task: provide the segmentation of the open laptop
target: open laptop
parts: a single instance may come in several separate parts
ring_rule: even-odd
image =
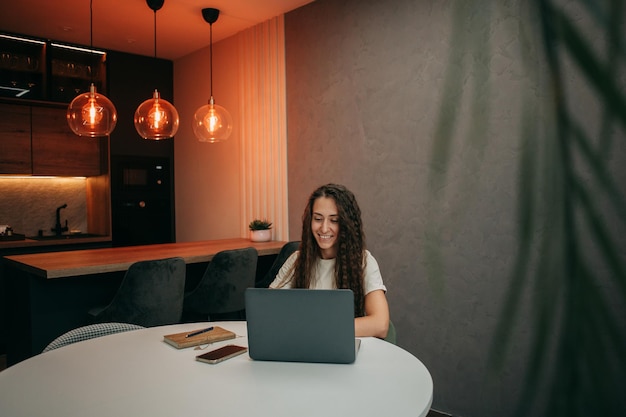
[[[351,363],[355,361],[357,352],[361,341],[355,338],[354,321],[354,296],[351,290],[270,289],[264,288],[247,288],[245,295],[249,356],[253,359],[260,360],[298,362],[333,363]]]

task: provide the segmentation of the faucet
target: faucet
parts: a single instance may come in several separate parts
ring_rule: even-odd
[[[55,227],[50,230],[56,233],[55,234],[55,235],[60,236],[63,232],[68,231],[68,225],[67,227],[68,222],[66,218],[65,225],[66,226],[61,226],[60,214],[60,210],[66,208],[68,204],[63,204],[63,205],[57,208],[56,211],[56,220]]]

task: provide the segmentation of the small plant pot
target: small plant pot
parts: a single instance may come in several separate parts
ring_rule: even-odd
[[[268,229],[264,230],[254,230],[250,231],[250,240],[254,242],[266,242],[271,240],[271,229]]]

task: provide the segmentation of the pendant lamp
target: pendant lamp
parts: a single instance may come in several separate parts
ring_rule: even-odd
[[[117,112],[112,102],[105,96],[97,92],[93,79],[93,72],[92,70],[90,92],[81,94],[74,98],[68,107],[66,115],[69,127],[76,135],[92,137],[108,136],[115,128],[117,121]],[[93,0],[90,0],[90,52],[93,57]]]
[[[199,141],[214,143],[228,139],[232,131],[233,124],[231,114],[224,108],[215,104],[212,88],[212,24],[218,20],[220,10],[212,8],[203,8],[202,13],[204,20],[210,24],[210,98],[207,105],[202,106],[195,112],[193,126],[194,133]]]
[[[134,114],[134,124],[137,132],[143,139],[158,140],[172,138],[177,132],[179,125],[179,116],[177,111],[173,105],[166,100],[161,98],[157,90],[155,89],[152,98],[145,101],[139,105]],[[163,5],[165,0],[146,0],[147,5],[154,11],[154,52],[155,58],[157,57],[156,38],[156,16],[157,12]]]

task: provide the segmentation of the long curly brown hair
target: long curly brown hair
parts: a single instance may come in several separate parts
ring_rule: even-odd
[[[361,217],[361,212],[354,194],[343,185],[333,184],[326,184],[315,190],[310,196],[302,217],[302,232],[300,248],[300,254],[295,262],[293,279],[295,288],[309,288],[315,274],[315,266],[317,261],[321,256],[321,251],[313,235],[311,227],[314,203],[318,198],[325,197],[334,199],[338,211],[339,231],[337,254],[335,265],[335,281],[337,289],[352,289],[355,299],[355,316],[360,317],[364,315],[364,275],[365,237]]]

